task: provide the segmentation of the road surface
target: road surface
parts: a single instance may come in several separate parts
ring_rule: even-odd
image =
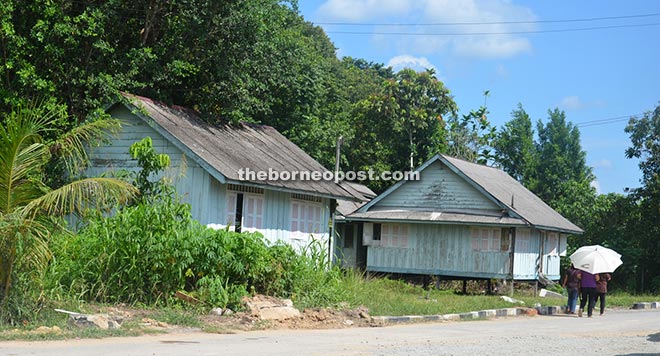
[[[579,318],[567,315],[504,318],[488,320],[414,324],[369,328],[356,328],[325,330],[270,330],[224,334],[207,334],[197,332],[100,339],[30,342],[0,342],[0,356],[155,356],[206,355],[210,356],[231,355],[351,355],[553,355],[557,356],[580,355],[616,355],[641,356],[660,355],[660,310],[612,310],[602,317],[596,315],[592,318]]]

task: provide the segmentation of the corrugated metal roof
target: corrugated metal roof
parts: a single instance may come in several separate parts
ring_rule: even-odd
[[[475,184],[480,187],[512,212],[518,215],[531,224],[538,228],[549,228],[571,233],[582,233],[583,230],[558,213],[533,193],[501,169],[478,164],[439,154],[440,159],[450,167],[453,166]]]
[[[346,219],[384,219],[405,220],[407,216],[412,220],[423,220],[436,221],[436,214],[438,219],[450,219],[437,221],[454,221],[460,223],[494,223],[495,219],[503,219],[500,221],[509,221],[505,224],[531,225],[537,228],[568,233],[582,233],[583,230],[558,213],[525,187],[506,173],[500,169],[470,162],[444,155],[437,154],[422,165],[416,171],[422,171],[437,161],[441,162],[454,172],[460,176],[488,198],[498,204],[506,214],[496,218],[487,214],[481,214],[476,210],[468,214],[449,212],[430,212],[401,210],[379,211],[369,210],[385,197],[395,191],[404,184],[414,184],[415,182],[400,181],[383,193],[360,208],[358,212],[349,215]]]
[[[338,200],[336,209],[338,214],[345,216],[349,214],[354,212],[377,195],[371,189],[364,185],[353,182],[345,181],[341,183],[342,187],[347,188],[352,191],[354,191],[363,198],[359,201]]]
[[[434,212],[406,210],[380,210],[376,211],[360,212],[351,214],[345,219],[350,220],[388,221],[413,221],[438,223],[469,224],[501,225],[514,226],[527,226],[526,222],[521,219],[504,216],[470,214],[450,212]]]
[[[186,147],[193,156],[190,158],[202,160],[205,166],[217,171],[230,183],[267,186],[282,190],[297,192],[340,199],[361,200],[363,196],[353,189],[345,188],[331,180],[254,180],[241,179],[239,173],[240,169],[256,172],[271,170],[275,172],[328,172],[328,170],[272,127],[264,125],[247,124],[211,126],[200,119],[194,111],[182,107],[170,106],[150,99],[129,94],[123,94],[137,109],[136,114],[144,119],[150,119]]]

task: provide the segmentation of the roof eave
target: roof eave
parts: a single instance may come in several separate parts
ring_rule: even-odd
[[[477,226],[482,226],[486,225],[488,226],[511,227],[528,227],[529,225],[523,222],[519,224],[490,222],[465,222],[450,220],[446,221],[440,220],[426,220],[391,218],[381,218],[359,217],[353,217],[349,215],[344,217],[345,221],[357,222],[356,221],[383,223],[405,223],[428,224],[454,225]]]
[[[358,199],[352,196],[343,196],[326,193],[321,193],[317,191],[312,191],[297,189],[289,188],[285,187],[247,181],[227,179],[226,182],[228,184],[233,184],[242,186],[246,186],[281,192],[303,194],[317,196],[323,198],[348,200],[359,201]]]

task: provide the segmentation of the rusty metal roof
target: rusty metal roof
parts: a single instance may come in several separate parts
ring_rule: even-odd
[[[239,175],[240,170],[256,172],[318,172],[322,174],[329,171],[314,159],[272,127],[254,124],[220,125],[215,126],[207,124],[192,110],[181,107],[171,106],[146,98],[129,94],[122,94],[134,105],[133,112],[146,121],[215,177],[224,183],[259,186],[266,188],[339,199],[362,200],[362,195],[350,187],[343,187],[331,180],[282,180],[240,179],[249,177]]]

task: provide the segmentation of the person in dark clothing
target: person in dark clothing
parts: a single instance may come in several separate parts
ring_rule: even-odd
[[[600,273],[595,275],[596,285],[596,301],[600,301],[600,313],[601,317],[604,313],[605,307],[605,302],[607,291],[607,284],[611,279],[611,275],[608,273]]]
[[[587,313],[588,317],[592,317],[595,302],[596,294],[596,280],[594,275],[588,272],[584,271],[579,272],[580,283],[581,297],[580,306],[578,312],[578,316],[582,318],[583,311],[586,303],[588,303],[587,308]]]
[[[564,277],[562,284],[563,288],[567,288],[568,296],[567,304],[566,313],[571,314],[575,314],[578,299],[579,291],[579,281],[578,275],[580,271],[574,268],[573,264],[571,264]]]

